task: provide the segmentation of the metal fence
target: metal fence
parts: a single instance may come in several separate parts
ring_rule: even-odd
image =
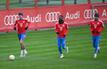
[[[14,0],[10,0],[10,7],[8,8],[17,8],[30,7],[34,7],[35,5],[35,0]],[[37,1],[36,5],[37,3],[37,6],[52,6],[59,5],[57,6],[61,5],[61,1],[63,0],[36,0]],[[64,0],[65,4],[66,5],[68,5],[71,4],[69,5],[74,4],[86,4],[88,0]],[[0,11],[2,9],[6,9],[6,0],[0,0]],[[107,0],[91,0],[91,3],[101,2],[105,1],[103,2],[107,2]]]

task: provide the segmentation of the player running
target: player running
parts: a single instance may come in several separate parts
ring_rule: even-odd
[[[94,58],[96,58],[98,53],[99,51],[100,53],[100,49],[99,45],[101,36],[101,32],[102,32],[104,28],[104,24],[103,23],[99,18],[99,14],[96,12],[94,16],[94,20],[90,22],[89,26],[90,24],[90,31],[92,32],[92,36],[93,46],[95,49]]]
[[[56,23],[55,27],[55,31],[57,35],[57,39],[58,49],[60,57],[61,58],[65,57],[64,56],[62,52],[62,48],[67,50],[67,54],[68,52],[68,47],[66,45],[66,36],[68,31],[68,27],[66,23],[64,23],[63,16],[61,14],[59,17],[59,21],[60,22]]]
[[[19,13],[18,16],[19,16],[19,20],[16,20],[15,24],[14,25],[14,31],[15,29],[18,35],[18,37],[20,44],[21,48],[20,57],[25,57],[27,53],[27,51],[25,47],[24,42],[23,42],[26,37],[26,31],[28,28],[29,22],[27,20],[23,19],[23,13]]]

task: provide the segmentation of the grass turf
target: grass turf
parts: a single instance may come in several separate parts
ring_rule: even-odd
[[[101,46],[101,53],[99,54],[97,59],[93,59],[93,52],[94,52],[92,47],[91,38],[91,34],[88,26],[82,26],[80,27],[71,27],[69,31],[69,33],[67,37],[67,46],[68,46],[70,51],[69,52],[67,55],[65,51],[64,52],[65,58],[61,59],[58,56],[58,51],[57,46],[56,35],[53,30],[41,31],[31,31],[27,33],[27,37],[25,41],[25,43],[27,47],[28,51],[28,55],[24,58],[20,58],[19,55],[20,51],[20,47],[16,33],[14,32],[9,33],[5,34],[0,34],[0,69],[103,69],[107,68],[107,50],[107,36],[106,31],[107,31],[106,27],[102,34],[102,38],[100,46]],[[10,61],[9,62],[8,57],[10,54],[14,54],[16,56],[16,60],[14,61]]]

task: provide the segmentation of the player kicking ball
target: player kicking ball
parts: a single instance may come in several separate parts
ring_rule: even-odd
[[[64,50],[65,48],[68,54],[68,47],[66,45],[66,36],[68,31],[68,27],[66,23],[64,23],[63,16],[61,15],[60,14],[58,23],[56,23],[55,27],[55,31],[57,35],[57,39],[58,49],[60,57],[61,58],[65,57],[64,56],[62,52],[62,47]]]
[[[90,24],[90,29],[92,33],[92,38],[93,44],[94,50],[95,48],[94,58],[96,58],[98,53],[100,52],[100,48],[99,45],[101,37],[101,32],[102,32],[104,28],[104,24],[103,23],[99,18],[99,14],[96,12],[94,16],[94,20],[90,22],[89,26]]]
[[[18,13],[19,20],[16,20],[16,21],[14,25],[14,31],[15,29],[18,35],[18,37],[20,44],[21,48],[20,57],[25,57],[27,53],[27,51],[24,44],[24,40],[26,37],[26,31],[28,28],[29,22],[27,20],[23,19],[23,13]]]

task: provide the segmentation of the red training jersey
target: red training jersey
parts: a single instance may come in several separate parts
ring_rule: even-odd
[[[28,27],[28,23],[30,23],[26,20],[16,20],[14,27],[16,27],[16,29],[19,35],[20,34],[26,33],[26,29],[24,28]]]
[[[58,35],[57,33],[58,37],[65,37],[68,32],[68,25],[66,23],[60,24],[56,23],[55,28],[55,32],[58,33]]]
[[[92,20],[89,25],[90,25],[90,29],[92,33],[93,36],[99,36],[103,30],[104,26],[103,22],[100,20],[97,21],[93,20]]]

